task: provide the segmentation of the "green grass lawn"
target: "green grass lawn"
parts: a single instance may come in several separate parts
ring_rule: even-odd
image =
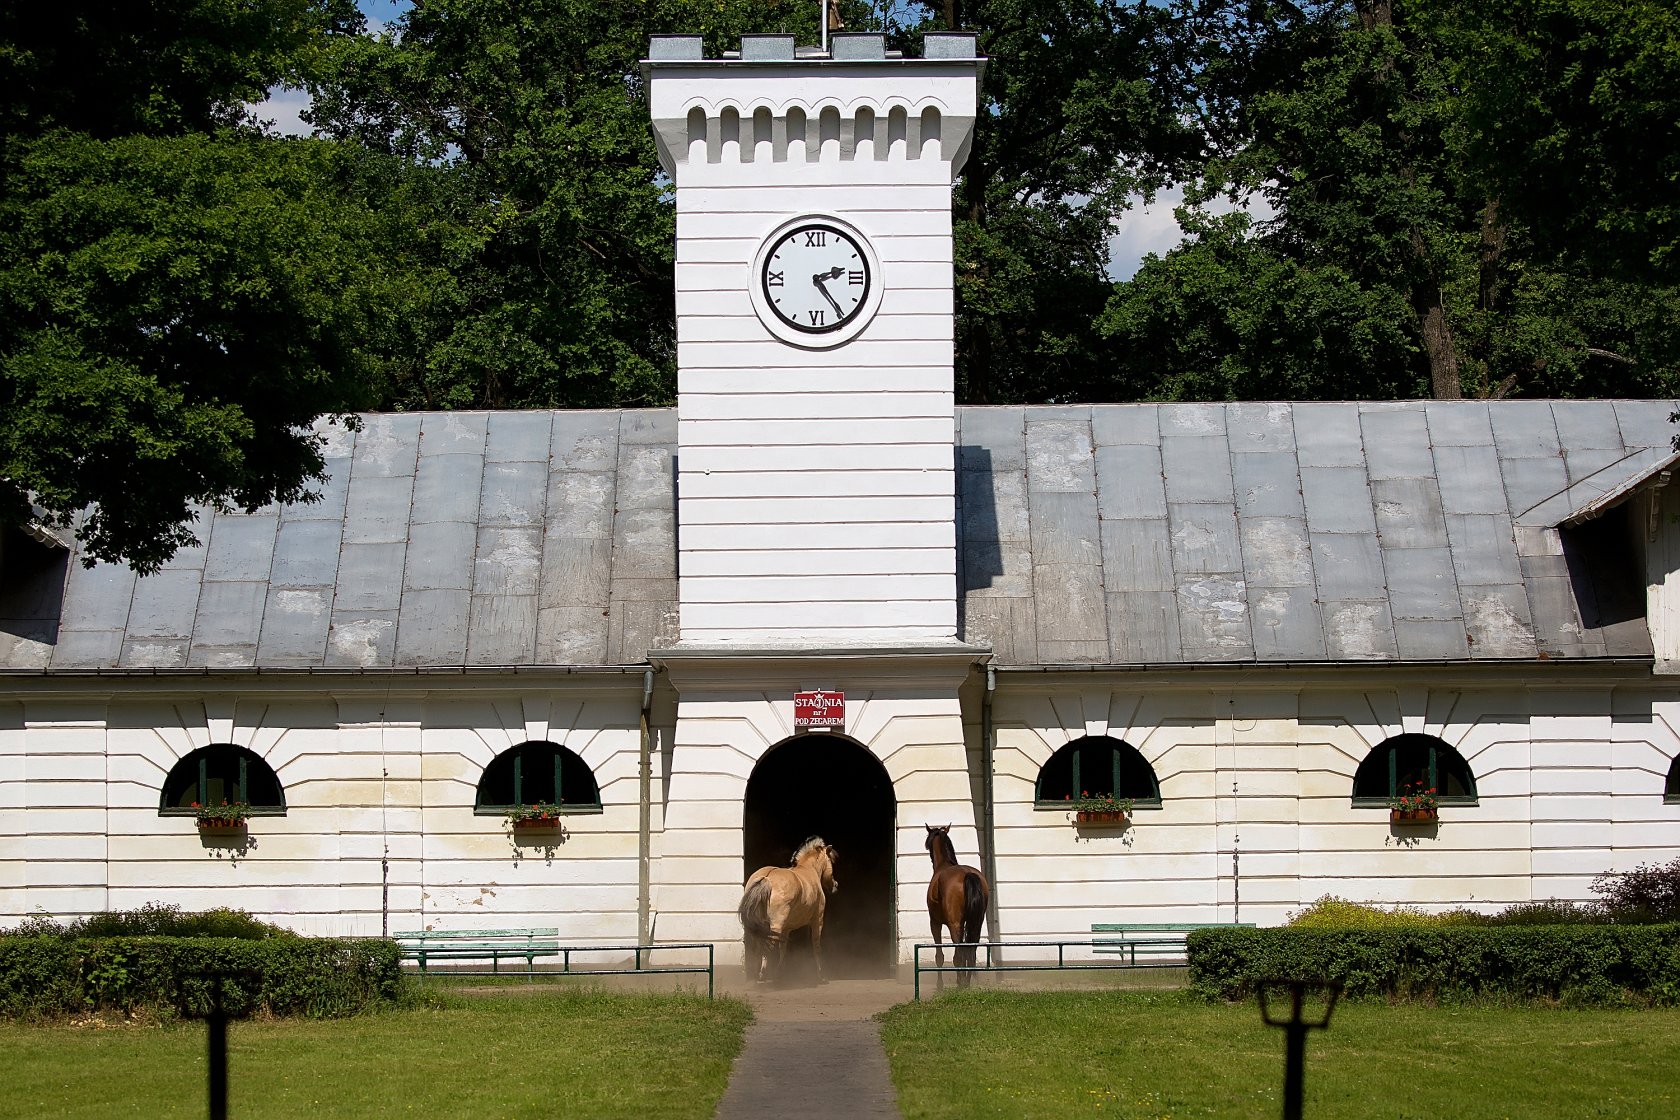
[[[230,1026],[230,1114],[242,1120],[470,1116],[487,1120],[506,1118],[710,1118],[751,1014],[739,1001],[684,995],[622,995],[548,990],[483,996],[427,996],[425,1009],[389,1011],[346,1020],[236,1022]],[[0,1117],[204,1117],[206,1031],[200,1022],[165,1026],[29,1026],[0,1021]]]
[[[885,1013],[883,1034],[905,1120],[998,1116],[1022,1118],[1115,1117],[1157,1120],[1194,1117],[1267,1118],[1280,1115],[1284,1032],[1262,1025],[1255,1005],[1211,1005],[1178,993],[1105,992],[989,993],[969,992],[897,1007]],[[1355,1005],[1338,1005],[1329,1030],[1308,1035],[1304,1114],[1312,1120],[1387,1118],[1668,1118],[1680,1116],[1680,1010],[1626,1011]]]

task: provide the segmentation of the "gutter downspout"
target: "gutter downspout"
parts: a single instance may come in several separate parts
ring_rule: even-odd
[[[996,669],[988,664],[985,671],[986,681],[982,699],[981,722],[982,744],[982,822],[981,833],[983,838],[984,872],[991,887],[988,898],[987,927],[994,942],[998,937],[998,892],[999,886],[995,845],[994,742],[992,705],[996,684]]]
[[[650,936],[651,856],[651,745],[650,714],[655,672],[651,668],[645,672],[640,710],[638,857],[637,928],[639,944],[648,944]]]

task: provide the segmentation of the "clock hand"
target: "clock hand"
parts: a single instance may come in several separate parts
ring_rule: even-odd
[[[843,274],[844,269],[835,267],[826,273],[818,273],[813,276],[813,283],[827,300],[834,309],[837,315],[843,318],[845,313],[831,293],[826,288],[825,281],[837,278]]]

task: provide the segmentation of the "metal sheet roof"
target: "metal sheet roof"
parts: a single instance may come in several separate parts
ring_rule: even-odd
[[[1672,464],[1670,401],[1153,404],[959,409],[957,445],[961,638],[992,646],[1003,665],[1405,661],[1651,655],[1644,627],[1583,625],[1557,526],[1596,515]],[[632,664],[676,639],[675,410],[447,413],[366,416],[360,432],[329,428],[323,499],[244,514],[202,513],[200,543],[144,579],[121,566],[70,567],[55,637],[0,635],[0,664],[16,668],[365,668]]]

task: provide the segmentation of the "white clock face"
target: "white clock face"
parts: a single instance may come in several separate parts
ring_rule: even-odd
[[[766,246],[757,280],[764,307],[789,328],[806,335],[830,334],[848,327],[869,304],[874,279],[872,261],[860,237],[829,222],[808,219],[778,232]]]

